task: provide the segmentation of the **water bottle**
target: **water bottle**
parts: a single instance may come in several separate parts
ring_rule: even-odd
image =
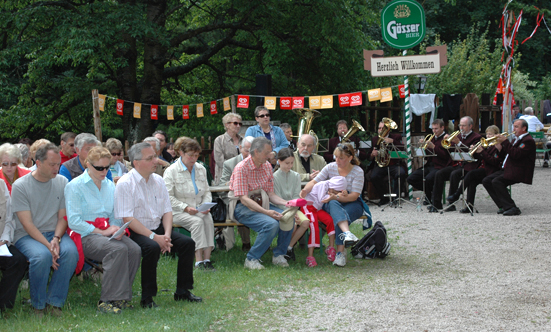
[[[420,198],[418,196],[417,200],[417,204],[416,209],[417,212],[421,212],[422,211],[422,207]]]

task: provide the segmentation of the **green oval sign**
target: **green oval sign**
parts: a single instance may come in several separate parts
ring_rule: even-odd
[[[419,3],[413,0],[397,0],[388,4],[383,10],[381,14],[381,24],[383,40],[392,47],[400,49],[407,49],[416,46],[424,39],[425,35],[426,26],[424,9]]]

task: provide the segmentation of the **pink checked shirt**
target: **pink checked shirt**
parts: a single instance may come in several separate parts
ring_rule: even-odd
[[[273,176],[271,163],[267,162],[257,168],[255,166],[251,156],[250,156],[245,159],[236,165],[231,176],[229,188],[233,191],[235,196],[240,196],[247,195],[249,191],[260,189],[262,189],[268,193],[274,191]]]

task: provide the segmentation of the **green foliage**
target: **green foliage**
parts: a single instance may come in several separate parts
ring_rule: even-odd
[[[529,88],[536,88],[537,82],[529,80],[529,74],[525,74],[518,71],[513,71],[512,80],[515,100],[535,100],[535,94]]]

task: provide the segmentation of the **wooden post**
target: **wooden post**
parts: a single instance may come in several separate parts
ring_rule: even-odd
[[[236,106],[235,99],[235,95],[233,95],[230,97],[230,101],[232,112],[232,113],[236,113]]]
[[[99,106],[99,94],[97,89],[93,89],[92,92],[93,109],[94,127],[95,135],[100,142],[102,142],[102,138],[101,121]]]

